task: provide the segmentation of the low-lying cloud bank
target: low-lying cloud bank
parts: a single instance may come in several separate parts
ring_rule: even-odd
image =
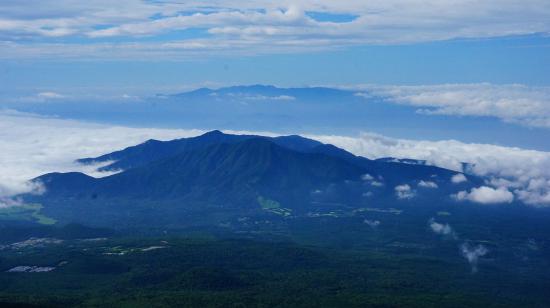
[[[197,135],[200,131],[187,130],[147,129],[100,125],[67,120],[40,117],[11,111],[0,111],[0,206],[13,205],[15,201],[7,197],[28,192],[40,192],[41,187],[29,183],[28,180],[48,172],[61,171],[59,172],[78,171],[94,176],[104,176],[109,174],[96,171],[97,166],[84,166],[73,163],[76,158],[95,156],[139,143],[151,138],[167,140],[187,136]]]
[[[28,184],[28,180],[45,173],[57,171],[80,171],[95,176],[103,176],[107,174],[97,172],[95,166],[82,166],[72,163],[77,158],[95,156],[140,143],[151,138],[165,140],[199,135],[205,131],[198,130],[139,128],[93,124],[83,122],[43,117],[11,111],[0,111],[0,198],[6,198],[23,192],[36,191],[38,188]],[[464,171],[486,177],[490,179],[484,186],[457,194],[458,200],[482,203],[509,202],[516,199],[533,206],[550,206],[550,152],[544,152],[484,144],[468,144],[453,140],[435,141],[423,141],[396,139],[369,133],[364,133],[356,137],[317,135],[305,135],[323,142],[334,144],[355,154],[370,158],[393,157],[425,160],[430,164],[458,171]],[[415,190],[403,188],[395,194],[406,198],[414,196]],[[458,185],[467,179],[458,175],[448,180]],[[468,170],[463,170],[463,162],[470,163]],[[432,186],[429,182],[425,182],[423,188]],[[273,134],[261,132],[258,134],[273,135]],[[245,133],[241,132],[226,131],[230,133]]]
[[[453,84],[410,86],[368,86],[364,87],[365,92],[359,92],[355,95],[368,98],[374,95],[382,97],[389,102],[418,107],[417,112],[430,115],[443,115],[489,117],[495,117],[505,122],[521,124],[526,126],[550,128],[550,87],[519,85],[521,84],[499,85],[484,83],[475,84]]]
[[[469,192],[465,192],[459,196],[459,200],[483,203],[491,203],[510,202],[515,198],[527,204],[537,206],[550,206],[550,152],[530,150],[486,144],[466,143],[454,140],[431,141],[398,139],[370,133],[364,133],[357,137],[327,136],[311,135],[312,138],[341,147],[355,154],[371,158],[389,157],[408,158],[420,160],[425,160],[427,164],[486,177],[490,179],[485,186]],[[449,180],[456,184],[467,181],[465,177],[458,175]],[[469,163],[465,171],[463,162]]]

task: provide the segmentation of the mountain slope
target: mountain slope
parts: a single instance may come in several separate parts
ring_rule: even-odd
[[[78,173],[55,173],[43,175],[34,180],[44,184],[47,192],[40,196],[25,196],[27,201],[44,204],[44,213],[60,221],[85,223],[91,221],[98,225],[113,223],[166,226],[202,222],[209,225],[244,216],[256,217],[268,214],[284,215],[281,217],[300,217],[337,211],[348,212],[371,206],[394,207],[410,203],[432,204],[450,202],[450,194],[481,184],[481,179],[469,176],[469,181],[458,185],[451,182],[451,178],[456,172],[436,167],[395,162],[375,161],[356,156],[337,147],[297,136],[269,137],[242,135],[229,135],[214,131],[198,137],[164,142],[152,141],[82,162],[118,160],[106,168],[126,168],[123,172],[102,178],[94,178]],[[401,196],[396,190],[397,186],[406,187],[407,193]]]
[[[233,143],[255,138],[263,138],[272,140],[275,143],[287,148],[300,151],[306,151],[320,145],[320,142],[298,136],[284,136],[271,138],[267,137],[251,135],[237,135],[225,134],[217,130],[214,130],[199,136],[190,138],[184,138],[168,141],[149,140],[141,144],[93,158],[85,158],[77,160],[78,163],[85,164],[112,162],[98,170],[103,171],[125,170],[146,165],[151,162],[162,159],[182,153],[210,146],[214,144],[225,143]]]
[[[327,185],[333,182],[341,182],[347,180],[359,180],[365,169],[345,161],[325,155],[297,152],[280,146],[269,140],[262,138],[253,138],[236,143],[220,143],[193,151],[185,151],[177,155],[142,166],[134,168],[122,173],[86,182],[77,189],[68,183],[73,181],[74,174],[52,174],[37,178],[48,186],[48,194],[52,196],[59,192],[63,196],[92,195],[96,198],[113,198],[122,196],[129,198],[151,199],[155,200],[201,198],[205,200],[218,201],[222,199],[254,201],[256,197],[255,191],[283,195],[309,195],[309,191],[319,185]]]
[[[268,140],[284,148],[303,153],[320,154],[344,160],[357,166],[368,170],[375,176],[383,176],[393,184],[397,184],[401,181],[409,181],[429,178],[434,175],[444,178],[449,178],[457,172],[423,164],[412,164],[407,160],[386,159],[372,160],[354,155],[333,145],[323,143],[296,135],[273,137],[250,135],[238,135],[226,134],[215,130],[196,137],[179,139],[167,141],[150,140],[144,143],[94,158],[83,158],[76,161],[84,164],[107,162],[112,162],[98,170],[105,171],[126,170],[144,166],[152,162],[175,156],[182,153],[206,148],[214,144],[229,143],[236,143],[255,138]]]

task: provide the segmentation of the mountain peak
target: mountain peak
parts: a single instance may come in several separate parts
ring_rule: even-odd
[[[212,130],[207,132],[200,136],[218,136],[225,135],[224,133],[219,130]]]

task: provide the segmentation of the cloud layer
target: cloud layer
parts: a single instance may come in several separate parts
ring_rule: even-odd
[[[364,133],[357,137],[329,136],[311,135],[312,138],[341,147],[355,154],[370,158],[391,157],[425,160],[428,164],[454,170],[458,172],[465,172],[489,178],[485,188],[480,188],[474,191],[464,193],[461,200],[468,200],[474,202],[497,200],[507,202],[515,197],[524,203],[537,206],[550,206],[550,152],[539,151],[485,144],[465,143],[454,140],[431,141],[419,140],[396,139],[370,133]],[[462,176],[457,175],[450,179],[455,185],[465,180]],[[467,170],[463,170],[464,162],[468,163]]]
[[[204,131],[197,130],[138,128],[104,125],[42,117],[11,111],[0,111],[0,179],[0,198],[23,192],[35,190],[26,181],[42,174],[55,171],[81,171],[96,176],[100,176],[93,167],[76,166],[73,162],[76,158],[95,156],[140,143],[151,138],[165,140],[198,135]],[[506,202],[517,199],[527,204],[538,206],[550,206],[550,153],[484,144],[469,144],[453,140],[433,141],[395,139],[374,134],[364,133],[357,137],[352,137],[321,135],[305,135],[314,139],[341,147],[355,154],[371,158],[389,157],[408,158],[423,160],[430,164],[458,171],[465,171],[489,178],[484,186],[457,194],[459,200],[483,203]],[[414,197],[416,191],[406,184],[395,188],[396,197],[407,198]],[[363,179],[374,185],[383,185],[380,180],[366,174]],[[459,185],[463,178],[458,175],[448,180]],[[424,189],[436,187],[426,180],[420,187]],[[470,163],[468,170],[462,170],[463,162]],[[265,135],[276,135],[272,133],[258,132]]]
[[[520,124],[527,126],[550,128],[550,87],[538,87],[515,84],[511,85],[497,85],[486,83],[477,84],[451,84],[420,86],[365,86],[366,92],[358,92],[356,95],[368,98],[375,96],[385,97],[385,101],[418,107],[417,112],[429,115],[446,115],[461,116],[494,117],[506,122]]]
[[[24,192],[35,191],[39,189],[26,181],[48,172],[58,171],[62,172],[73,171],[80,171],[95,176],[107,175],[95,172],[96,166],[82,166],[72,163],[76,158],[95,156],[136,144],[151,138],[156,138],[165,140],[198,134],[197,131],[156,129],[145,129],[98,125],[66,120],[47,118],[7,111],[0,111],[0,182],[0,198]]]
[[[106,57],[115,58],[126,57],[146,59],[145,55],[172,57],[183,57],[208,53],[264,53],[299,51],[368,44],[397,44],[445,40],[459,38],[481,38],[550,33],[550,4],[543,0],[513,0],[453,1],[449,0],[409,1],[402,0],[376,1],[239,1],[209,1],[207,5],[202,1],[173,2],[169,1],[137,1],[123,0],[114,2],[105,0],[83,1],[58,0],[26,1],[4,0],[0,8],[0,54],[4,57],[84,57],[89,58]],[[157,36],[160,43],[143,40]],[[79,38],[69,44],[66,39]]]

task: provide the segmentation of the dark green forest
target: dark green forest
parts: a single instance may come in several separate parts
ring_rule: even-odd
[[[151,307],[171,306],[176,307],[468,307],[546,307],[550,306],[548,261],[550,255],[545,242],[519,242],[514,240],[486,243],[491,252],[480,260],[475,271],[461,255],[456,240],[449,238],[441,238],[423,227],[417,229],[403,221],[403,227],[412,233],[383,232],[383,224],[376,230],[352,220],[327,217],[313,219],[289,227],[289,232],[282,234],[255,232],[230,233],[217,229],[193,229],[171,234],[144,236],[137,231],[118,232],[72,225],[66,227],[10,228],[11,232],[3,233],[0,254],[0,303],[18,306]],[[55,267],[50,272],[8,272],[18,266]],[[39,241],[30,244],[24,239],[34,234]],[[337,233],[345,227],[346,231]]]

